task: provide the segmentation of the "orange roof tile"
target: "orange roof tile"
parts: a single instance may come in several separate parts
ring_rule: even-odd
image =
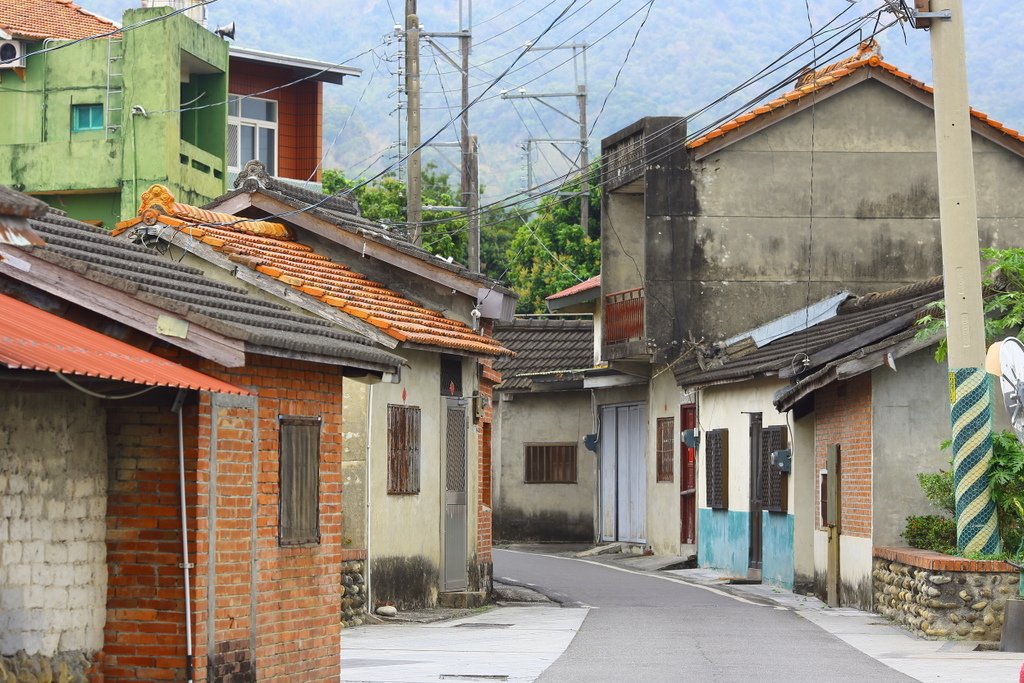
[[[89,12],[69,0],[0,0],[0,30],[14,37],[32,39],[40,39],[53,38],[74,40],[111,32],[119,28],[114,22]]]
[[[155,185],[144,193],[138,217],[118,224],[115,236],[141,223],[166,225],[197,239],[228,256],[231,260],[276,279],[372,325],[398,341],[489,355],[512,355],[495,339],[476,333],[463,322],[445,317],[442,313],[428,309],[349,268],[333,261],[309,247],[295,241],[287,227],[277,222],[247,220],[233,215],[212,212],[176,202],[170,192],[162,186]]]
[[[687,143],[687,149],[695,149],[740,127],[752,120],[796,102],[811,94],[816,93],[863,68],[876,68],[904,81],[928,93],[933,93],[933,88],[913,78],[893,65],[883,61],[876,42],[872,40],[861,44],[856,54],[815,71],[808,71],[798,78],[795,89],[782,94],[744,114],[722,124],[716,128]],[[999,122],[988,118],[987,114],[971,109],[971,115],[978,120],[986,123],[996,130],[1024,143],[1024,137],[1016,130],[1006,127]]]

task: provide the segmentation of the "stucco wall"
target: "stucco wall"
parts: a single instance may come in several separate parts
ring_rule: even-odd
[[[105,533],[107,474],[106,456],[105,415],[98,401],[73,392],[31,393],[23,389],[0,391],[0,655],[12,655],[20,650],[49,657],[61,652],[79,651],[96,652],[102,648],[107,584]]]
[[[950,437],[947,366],[935,362],[932,348],[896,360],[897,373],[885,367],[872,371],[873,402],[873,517],[872,538],[875,546],[906,545],[900,534],[905,528],[907,515],[941,514],[926,498],[917,480],[918,473],[950,469],[951,450],[941,451],[939,444]],[[994,409],[1002,412],[997,402]]]
[[[367,430],[368,422],[367,417],[369,395],[372,390],[369,384],[346,378],[343,382],[343,412],[342,417],[343,447],[342,476],[344,496],[343,501],[343,508],[345,539],[345,547],[349,549],[366,549],[366,519],[367,449],[369,437]]]
[[[792,479],[793,546],[794,588],[801,592],[810,592],[813,586],[814,574],[814,526],[817,513],[816,502],[816,485],[818,474],[815,466],[814,433],[815,426],[814,413],[797,420],[791,420],[792,432],[791,448],[793,455]]]
[[[653,375],[649,386],[647,450],[647,541],[655,553],[675,555],[680,553],[680,529],[681,523],[679,486],[680,466],[679,427],[680,411],[683,395],[671,372],[664,367],[655,365],[652,369]],[[657,482],[657,419],[666,417],[673,418],[674,432],[673,442],[672,477],[670,481]]]
[[[495,470],[500,484],[495,486],[494,511],[494,535],[497,540],[590,541],[594,538],[597,456],[583,446],[584,436],[595,431],[590,392],[518,393],[501,397],[497,413],[498,451]],[[525,447],[526,443],[575,443],[577,447],[577,480],[571,484],[525,484]]]
[[[695,256],[686,282],[699,324],[693,334],[722,338],[792,310],[795,302],[816,301],[846,286],[862,294],[941,273],[933,110],[880,83],[869,80],[816,104],[813,110],[805,110],[695,162],[693,169],[700,215],[695,225]],[[975,134],[974,139],[981,245],[1019,243],[1024,229],[1024,196],[1015,190],[1024,182],[1024,159]]]
[[[371,391],[370,500],[371,535],[369,542],[372,599],[375,604],[382,600],[392,600],[406,606],[436,603],[442,559],[441,545],[443,444],[441,427],[445,406],[440,390],[440,356],[433,352],[401,351],[410,364],[402,372],[398,384],[382,383],[374,385]],[[388,495],[387,490],[387,408],[389,404],[416,406],[421,408],[420,459],[420,493],[408,495]],[[467,408],[467,562],[472,566],[476,548],[478,480],[478,449],[470,404]],[[473,360],[463,359],[463,396],[471,396],[476,390],[477,383]]]

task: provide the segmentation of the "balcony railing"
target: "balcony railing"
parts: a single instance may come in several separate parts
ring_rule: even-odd
[[[603,344],[614,344],[618,343],[643,340],[645,335],[645,327],[644,312],[645,308],[643,288],[637,288],[605,295],[603,338]]]

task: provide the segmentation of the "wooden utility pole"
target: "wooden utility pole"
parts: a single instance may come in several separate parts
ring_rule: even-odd
[[[467,16],[464,22],[462,15],[462,3],[460,3],[460,23],[461,81],[461,105],[462,109],[460,138],[462,158],[460,179],[463,203],[466,208],[468,239],[468,263],[470,271],[480,273],[480,240],[478,208],[479,201],[477,137],[470,135],[469,112],[469,75],[472,38],[472,0],[469,0]]]
[[[421,244],[422,200],[421,157],[419,149],[421,141],[420,68],[419,64],[420,50],[420,39],[419,22],[417,14],[417,0],[406,0],[405,67],[405,82],[407,98],[407,143],[409,152],[407,162],[407,205],[406,216],[411,239],[417,245]]]
[[[976,194],[968,95],[962,0],[941,0],[941,11],[929,11],[928,2],[917,0],[914,26],[930,29],[933,67],[935,125],[950,394],[952,409],[954,476],[958,547],[961,551],[994,553],[999,547],[996,511],[987,478],[987,469],[992,456],[991,402],[988,376],[984,369],[986,344],[983,311]]]

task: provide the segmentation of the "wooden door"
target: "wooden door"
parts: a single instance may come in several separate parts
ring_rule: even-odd
[[[681,529],[680,543],[685,544],[694,544],[696,540],[695,536],[697,499],[696,492],[696,449],[692,448],[681,442],[680,449],[681,456],[680,471],[680,501]],[[695,429],[697,425],[695,404],[687,404],[680,407],[680,430]]]
[[[750,445],[749,460],[749,532],[748,577],[757,580],[761,579],[763,546],[762,543],[762,512],[764,508],[762,493],[761,477],[763,477],[761,444],[762,432],[762,413],[749,413],[749,441]]]

